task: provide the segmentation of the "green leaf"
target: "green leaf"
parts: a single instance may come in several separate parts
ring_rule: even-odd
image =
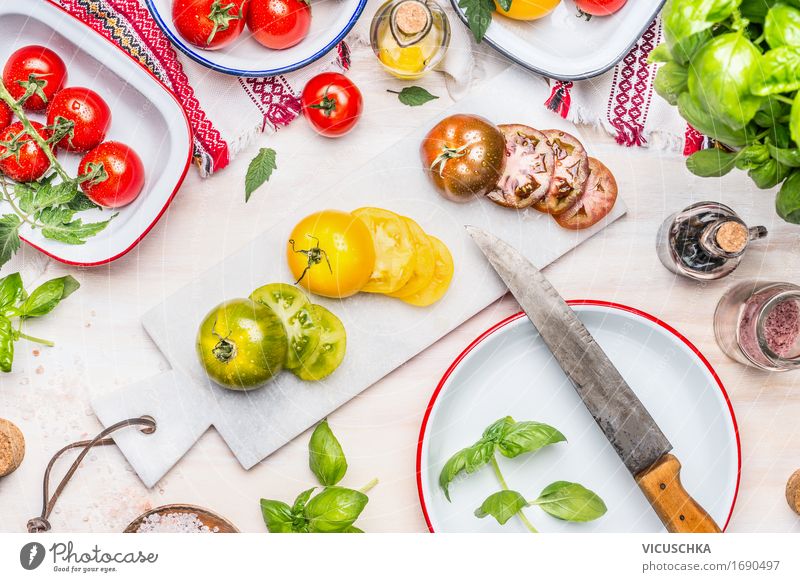
[[[294,516],[302,515],[304,510],[305,506],[313,493],[317,487],[313,487],[304,491],[297,496],[295,500],[291,510]]]
[[[673,62],[669,62],[658,67],[654,83],[654,87],[657,93],[667,101],[671,105],[677,105],[679,95],[687,90],[688,76],[688,69],[680,64]]]
[[[778,126],[782,118],[789,113],[790,106],[780,101],[774,96],[769,96],[765,97],[759,109],[753,119],[756,124],[763,128],[770,128]]]
[[[787,148],[779,148],[771,144],[767,144],[770,155],[778,162],[786,166],[793,168],[800,168],[800,149],[794,148],[793,149]]]
[[[21,276],[18,272],[9,275],[0,279],[0,313],[15,306],[19,301],[23,299],[25,293]]]
[[[694,34],[710,29],[716,23],[729,18],[741,0],[667,0],[662,12],[665,36],[670,46]]]
[[[670,50],[666,43],[662,43],[657,46],[652,50],[648,56],[648,63],[652,64],[655,63],[664,63],[671,62],[673,58]]]
[[[556,518],[572,522],[585,522],[597,519],[606,513],[607,507],[601,498],[595,493],[579,484],[565,481],[557,481],[547,486],[536,500],[530,503],[540,507],[546,512]]]
[[[49,313],[63,300],[79,288],[80,284],[70,275],[56,278],[46,282],[35,289],[25,301],[20,308],[20,316],[24,318],[40,317]]]
[[[0,317],[0,371],[7,373],[11,373],[14,355],[14,342],[15,340],[13,327],[11,321],[4,317]]]
[[[246,202],[250,200],[251,194],[269,180],[274,170],[277,169],[276,158],[276,151],[270,148],[261,148],[256,156],[250,163],[246,174],[245,183]]]
[[[750,170],[758,167],[766,163],[770,158],[770,152],[767,146],[764,144],[755,143],[745,147],[735,154],[735,167],[741,170]]]
[[[780,3],[772,7],[768,12],[765,18],[763,32],[769,46],[774,49],[783,46],[800,46],[800,10],[784,4]]]
[[[479,441],[479,442],[456,453],[447,461],[443,467],[439,477],[439,485],[445,494],[448,501],[450,501],[449,487],[452,482],[461,472],[472,473],[489,462],[494,454],[495,444],[491,442]]]
[[[693,154],[686,159],[686,165],[688,170],[694,174],[701,177],[720,177],[728,173],[734,168],[737,157],[736,153],[731,153],[715,148],[711,148],[698,151]]]
[[[458,0],[459,7],[463,10],[469,26],[476,41],[480,43],[484,37],[487,30],[492,20],[492,16],[495,11],[495,7],[494,0]]]
[[[343,533],[364,533],[364,531],[359,528],[355,526],[351,526],[340,532]]]
[[[758,24],[764,23],[766,15],[770,7],[782,0],[742,0],[739,9],[741,16],[751,22],[760,23]]]
[[[497,448],[502,455],[508,458],[513,458],[521,454],[535,451],[545,446],[566,441],[566,437],[554,427],[546,424],[533,421],[524,421],[516,423],[505,432],[497,444]]]
[[[483,518],[489,515],[493,516],[502,526],[523,508],[530,505],[521,494],[515,491],[509,490],[504,490],[493,494],[486,498],[482,504],[474,513],[476,517]]]
[[[789,223],[800,224],[800,171],[795,171],[783,183],[776,197],[776,211],[781,218]]]
[[[768,189],[775,186],[786,178],[792,169],[780,163],[774,159],[770,159],[763,164],[748,171],[749,176],[760,189]]]
[[[86,240],[96,235],[107,227],[111,220],[115,218],[117,214],[112,215],[108,220],[91,223],[83,223],[82,219],[74,217],[75,211],[64,207],[51,207],[41,210],[36,216],[37,220],[43,223],[42,234],[47,238],[68,244],[78,245],[85,244]]]
[[[416,86],[404,87],[400,92],[398,92],[389,90],[389,92],[397,94],[400,102],[405,105],[413,107],[423,105],[428,102],[440,98],[432,94],[422,87]]]
[[[53,184],[49,182],[41,183],[34,183],[18,184],[15,188],[15,192],[18,196],[20,209],[29,214],[35,214],[45,209],[68,204],[78,195],[78,185],[74,182],[61,182],[57,184]]]
[[[273,500],[261,499],[260,503],[263,518],[269,532],[272,533],[291,533],[294,531],[293,526],[294,517],[290,507],[284,502]]]
[[[100,207],[89,199],[84,193],[80,192],[65,206],[70,209],[78,212],[93,209],[99,209]]]
[[[780,47],[764,53],[760,59],[761,70],[759,75],[754,76],[749,89],[756,95],[763,96],[791,92],[800,88],[800,71],[797,70],[800,65],[800,48],[790,47]]]
[[[796,143],[800,144],[800,92],[798,92],[794,99],[793,103],[791,107],[789,125],[791,137]]]
[[[678,108],[682,117],[700,132],[713,138],[728,146],[735,147],[747,145],[755,138],[750,128],[733,129],[712,117],[697,104],[688,92],[680,95],[678,99]]]
[[[361,514],[368,502],[368,496],[358,491],[338,486],[328,487],[310,500],[305,506],[304,515],[308,522],[309,531],[313,533],[331,533],[342,532],[351,527]]]
[[[22,224],[21,219],[15,214],[7,214],[0,217],[0,267],[11,259],[12,256],[16,253],[20,246],[19,230]]]
[[[488,441],[497,442],[510,430],[516,425],[515,421],[511,416],[507,416],[494,422],[485,429],[482,435],[482,441]]]
[[[314,430],[309,443],[309,467],[322,485],[327,486],[336,485],[345,476],[348,466],[342,447],[329,426],[327,420],[323,420]]]

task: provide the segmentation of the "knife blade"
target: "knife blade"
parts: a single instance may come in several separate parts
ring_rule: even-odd
[[[670,531],[720,531],[713,520],[682,488],[679,477],[680,464],[674,456],[669,454],[673,447],[643,404],[574,312],[538,269],[518,251],[497,237],[477,227],[467,226],[467,231],[520,305],[538,331],[540,336],[573,384],[583,402],[628,470],[632,474],[661,519]]]

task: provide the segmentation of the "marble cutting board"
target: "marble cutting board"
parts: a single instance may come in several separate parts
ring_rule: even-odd
[[[484,200],[458,205],[439,197],[420,168],[418,148],[421,139],[437,120],[456,112],[481,114],[496,123],[522,123],[542,129],[562,128],[580,137],[578,129],[542,107],[548,91],[541,79],[512,67],[380,154],[350,176],[327,188],[333,192],[319,210],[329,206],[348,211],[363,206],[380,206],[414,218],[426,231],[447,243],[455,260],[455,275],[447,297],[429,308],[417,308],[387,297],[363,294],[343,300],[312,299],[334,311],[345,324],[348,340],[347,357],[338,371],[321,383],[304,383],[286,371],[262,390],[233,393],[209,382],[195,356],[195,336],[200,321],[218,302],[248,295],[253,289],[268,283],[292,280],[283,255],[288,235],[295,223],[309,212],[307,206],[281,221],[143,316],[143,326],[172,365],[173,370],[94,399],[91,406],[105,427],[124,418],[148,414],[157,420],[158,430],[148,437],[132,429],[115,435],[116,442],[146,486],[153,487],[212,424],[247,470],[503,295],[506,290],[464,230],[464,224],[478,225],[509,241],[541,269],[624,214],[624,184],[620,184],[620,197],[611,215],[591,229],[575,233],[560,228],[552,219],[535,211],[513,212]],[[439,378],[430,378],[432,390]]]

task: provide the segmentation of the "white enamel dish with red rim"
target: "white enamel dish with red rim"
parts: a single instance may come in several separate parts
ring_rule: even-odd
[[[510,488],[521,492],[528,499],[535,499],[546,485],[559,480],[578,482],[601,495],[609,511],[597,521],[577,524],[554,519],[535,507],[524,511],[540,532],[662,532],[666,531],[527,317],[520,313],[498,323],[475,340],[451,365],[434,392],[422,424],[417,455],[417,480],[421,506],[431,532],[526,532],[517,517],[501,526],[492,518],[477,519],[473,514],[487,496],[501,489],[491,468],[487,466],[470,475],[457,477],[450,486],[451,504],[438,486],[439,471],[453,453],[476,442],[487,425],[509,414],[517,421],[534,420],[556,426],[569,440],[511,460],[498,455],[499,464]],[[575,301],[569,303],[639,397],[674,446],[673,452],[682,463],[682,482],[687,489],[723,529],[728,525],[738,492],[741,457],[737,426],[732,406],[717,374],[699,351],[673,328],[646,313],[621,305],[596,301]]]
[[[589,19],[579,11],[573,0],[562,0],[550,14],[533,21],[517,21],[495,14],[482,42],[487,43],[509,59],[534,72],[554,79],[567,80],[579,80],[595,77],[605,72],[622,60],[655,19],[665,0],[630,0],[617,12],[608,16],[593,16]],[[466,26],[467,20],[458,0],[450,0],[455,12]]]
[[[25,226],[20,231],[22,240],[53,258],[64,263],[81,266],[95,266],[115,260],[134,248],[156,223],[168,206],[183,181],[190,164],[192,153],[191,129],[184,110],[171,92],[146,69],[110,41],[59,7],[46,0],[0,3],[0,68],[16,49],[31,44],[47,46],[59,54],[66,64],[69,76],[67,86],[88,86],[98,92],[108,103],[112,110],[112,123],[107,139],[120,141],[132,147],[142,158],[146,174],[144,190],[134,202],[116,211],[94,210],[77,214],[86,222],[106,219],[114,212],[119,212],[106,229],[82,245],[70,245],[44,238],[38,231]],[[81,156],[59,152],[59,159],[70,174],[75,175]],[[6,202],[0,202],[0,214],[7,213]],[[43,116],[31,115],[34,120],[42,120]]]

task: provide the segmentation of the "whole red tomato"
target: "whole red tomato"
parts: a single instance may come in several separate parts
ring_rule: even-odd
[[[174,0],[172,8],[173,23],[182,37],[191,44],[207,50],[216,50],[228,45],[236,39],[242,32],[245,25],[249,0]]]
[[[616,12],[626,4],[627,0],[575,0],[579,9],[588,14],[599,16],[605,16],[610,15]]]
[[[17,100],[21,99],[29,88],[35,90],[23,105],[26,110],[33,111],[44,111],[52,97],[63,88],[67,80],[67,71],[63,60],[53,51],[45,47],[36,45],[30,45],[17,50],[8,59],[3,71],[3,82],[10,94]]]
[[[68,151],[77,152],[86,152],[96,147],[103,142],[111,123],[111,109],[101,96],[90,89],[81,87],[71,87],[62,90],[53,97],[47,111],[47,121],[49,126],[57,125],[60,118],[72,123],[71,135],[67,135],[57,144]]]
[[[0,101],[0,132],[12,124],[13,118],[13,113],[9,107],[4,102]]]
[[[301,100],[303,114],[318,134],[328,137],[339,137],[351,131],[357,123],[363,110],[363,97],[358,88],[345,76],[339,73],[327,72],[316,76],[309,80],[302,92]]]
[[[25,130],[22,122],[16,122],[0,133],[0,172],[12,180],[19,182],[31,182],[39,179],[50,169],[51,163],[44,151]],[[50,137],[48,130],[39,122],[30,122],[39,135],[46,140]]]
[[[308,0],[255,0],[250,3],[247,18],[247,24],[255,39],[264,46],[273,49],[285,49],[297,44],[305,38],[309,31],[311,20],[311,9]]]
[[[145,182],[145,170],[141,159],[136,152],[126,145],[113,141],[103,143],[85,155],[79,166],[79,173],[81,177],[92,176],[92,178],[81,183],[81,187],[89,199],[97,205],[107,208],[115,208],[127,205],[136,199],[142,190]]]

